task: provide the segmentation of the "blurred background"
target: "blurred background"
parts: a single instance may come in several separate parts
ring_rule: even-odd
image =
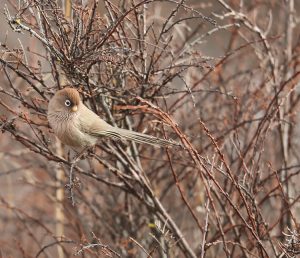
[[[1,0],[0,63],[0,257],[245,257],[295,257],[300,254],[300,207],[299,82],[300,75],[299,42],[300,1],[243,0],[183,1],[177,0],[87,1]],[[70,178],[70,167],[74,151],[60,143],[47,123],[47,103],[54,93],[65,86],[77,88],[85,104],[110,124],[180,142],[183,147],[173,148],[158,148],[110,139],[101,139],[74,168],[74,176]]]

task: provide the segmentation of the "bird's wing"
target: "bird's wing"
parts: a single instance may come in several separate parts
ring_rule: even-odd
[[[110,125],[102,119],[95,113],[82,104],[80,108],[80,114],[78,115],[79,121],[79,125],[81,129],[83,132],[91,135],[95,135],[102,132],[107,130],[113,126]]]
[[[181,146],[181,144],[176,142],[172,141],[141,133],[129,130],[119,128],[111,126],[92,111],[85,106],[83,106],[82,112],[80,116],[80,121],[81,130],[91,136],[100,137],[104,136],[121,140],[130,140],[138,143],[142,143],[149,144],[155,146],[160,146],[164,147],[169,146]]]

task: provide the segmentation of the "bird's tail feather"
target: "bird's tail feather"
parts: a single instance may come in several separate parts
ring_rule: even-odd
[[[102,131],[97,135],[112,137],[112,138],[116,138],[121,140],[124,139],[133,141],[137,143],[142,143],[149,144],[155,146],[167,147],[168,146],[182,146],[179,143],[172,141],[155,137],[153,136],[124,129],[113,127],[112,127],[108,130]]]

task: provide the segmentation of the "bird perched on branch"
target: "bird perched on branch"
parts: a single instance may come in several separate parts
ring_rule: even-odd
[[[99,117],[99,116],[84,105],[77,90],[73,88],[64,88],[64,89],[57,91],[50,101],[48,107],[48,120],[56,136],[65,144],[75,148],[75,149],[86,148],[95,145],[100,137],[109,137],[121,140],[130,140],[139,143],[143,143],[158,146],[181,146],[179,143],[136,132],[129,130],[119,128],[112,126]]]

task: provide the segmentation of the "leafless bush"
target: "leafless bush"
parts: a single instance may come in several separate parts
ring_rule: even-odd
[[[0,249],[4,257],[120,257],[295,257],[299,252],[299,162],[299,75],[299,7],[297,1],[206,1],[154,0],[67,2],[36,0],[16,1],[4,2],[3,28],[7,23],[7,33],[1,36],[0,56],[1,70],[0,104],[1,152],[1,189],[0,193],[2,234],[0,240]],[[46,117],[48,99],[59,89],[71,85],[79,90],[85,104],[111,124],[181,142],[183,148],[159,149],[147,146],[104,139],[74,168],[72,203],[68,180],[73,151],[59,142],[49,127]]]

